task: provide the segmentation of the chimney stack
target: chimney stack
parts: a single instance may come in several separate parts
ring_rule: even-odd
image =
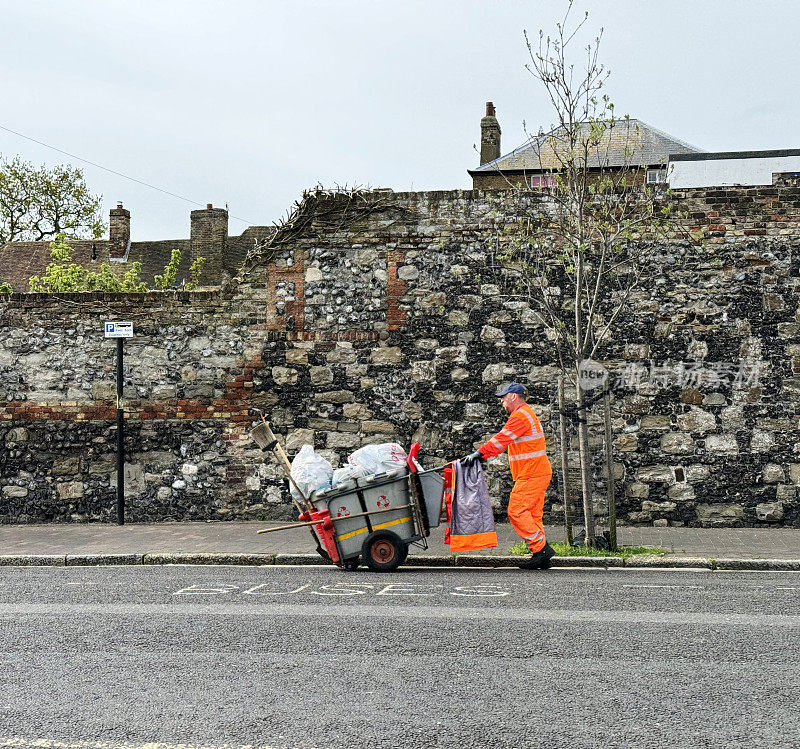
[[[109,215],[109,259],[123,260],[127,254],[130,242],[130,212],[124,208],[122,203],[118,202],[116,208],[110,210]]]
[[[201,279],[201,285],[218,285],[222,282],[223,256],[225,250],[228,234],[228,211],[223,208],[214,208],[210,202],[205,209],[191,211],[190,218],[190,264],[199,257],[205,258]]]
[[[495,115],[495,108],[492,102],[486,102],[486,114],[481,120],[481,138],[480,161],[481,165],[499,158],[501,154],[501,129],[498,121]]]

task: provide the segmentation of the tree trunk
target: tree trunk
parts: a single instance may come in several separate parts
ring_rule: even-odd
[[[584,400],[583,392],[579,380],[576,389],[576,401],[578,416],[578,435],[582,485],[583,506],[585,525],[585,546],[594,548],[595,542],[595,533],[594,514],[591,491],[592,487],[588,430],[588,409],[581,410]]]
[[[565,405],[564,392],[564,376],[560,375],[558,381],[558,396],[560,431],[561,465],[562,473],[562,488],[566,542],[571,546],[573,542],[572,520],[571,513],[571,493],[568,458],[568,442],[566,418],[564,412]]]
[[[610,393],[607,388],[604,395],[605,444],[605,451],[607,471],[607,491],[609,526],[609,544],[612,551],[617,550],[617,545],[615,495],[615,487],[613,471],[613,460],[611,438],[612,440],[611,417],[611,408]]]

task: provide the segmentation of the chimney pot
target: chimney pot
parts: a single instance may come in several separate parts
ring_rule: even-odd
[[[211,210],[213,207],[214,206],[210,203],[208,203],[206,207],[207,210]]]
[[[117,202],[117,207],[118,209],[122,209],[123,207],[123,203],[120,201]]]
[[[501,141],[501,128],[495,116],[495,108],[492,102],[486,102],[486,115],[481,121],[481,137],[480,164],[484,164],[498,159],[501,155],[500,145]]]

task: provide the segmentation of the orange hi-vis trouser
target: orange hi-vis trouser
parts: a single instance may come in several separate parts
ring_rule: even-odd
[[[545,546],[546,542],[543,524],[543,509],[546,490],[552,478],[552,472],[540,476],[517,480],[511,492],[507,512],[508,518],[513,528],[523,539],[532,553],[537,553]]]

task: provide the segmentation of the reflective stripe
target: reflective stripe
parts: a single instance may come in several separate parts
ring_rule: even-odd
[[[534,441],[540,439],[544,437],[544,432],[540,432],[532,435],[520,437],[515,440],[515,444],[518,444],[524,442]]]
[[[535,541],[542,537],[544,535],[542,531],[537,531],[536,533],[530,536],[524,537],[524,540],[529,541]]]
[[[509,429],[505,428],[504,427],[501,431],[502,434],[504,434],[514,440],[518,439],[517,435]]]
[[[533,458],[545,456],[546,454],[546,450],[541,450],[537,451],[518,454],[509,455],[509,461],[516,461]]]
[[[526,417],[530,425],[531,431],[533,433],[539,432],[539,428],[536,423],[535,417],[530,414],[524,407],[520,407],[519,411]]]
[[[491,438],[489,442],[494,445],[499,449],[501,450],[501,451],[505,449],[502,443],[494,437],[492,438]]]

